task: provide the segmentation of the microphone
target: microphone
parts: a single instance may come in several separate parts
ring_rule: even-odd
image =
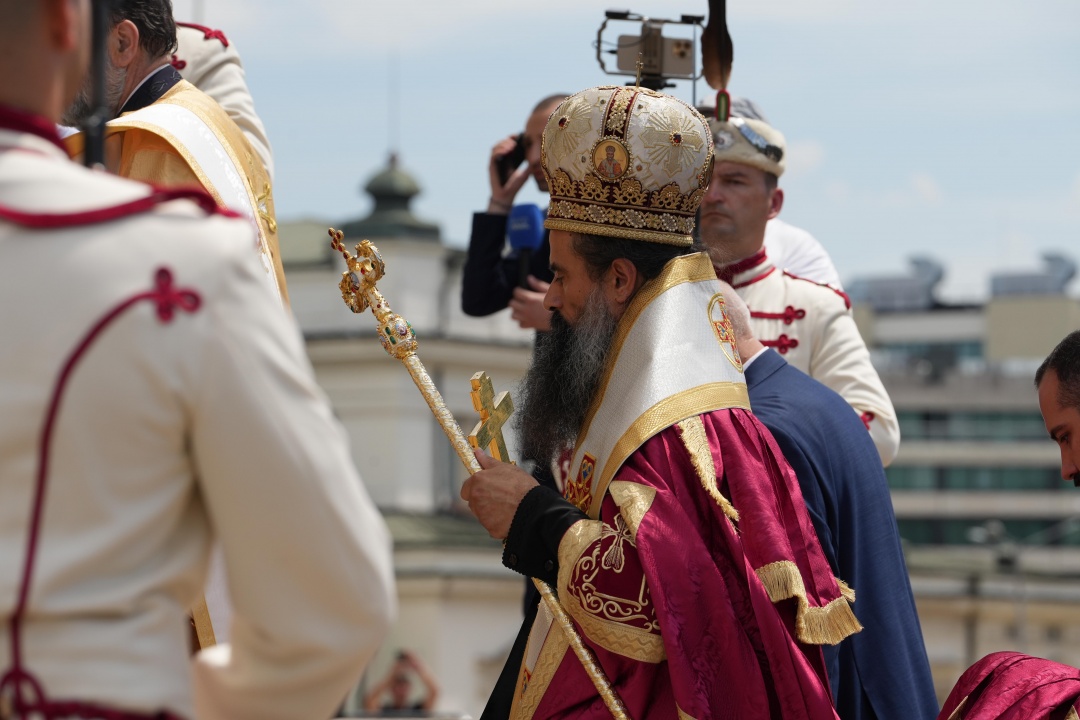
[[[518,252],[519,262],[519,286],[527,289],[530,264],[532,253],[542,245],[544,236],[544,229],[543,225],[546,215],[545,211],[535,204],[519,204],[512,207],[508,217],[508,237],[511,248]]]

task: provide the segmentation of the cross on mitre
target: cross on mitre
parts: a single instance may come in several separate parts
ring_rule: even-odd
[[[513,412],[513,403],[507,390],[495,397],[491,378],[482,370],[471,377],[471,393],[474,409],[480,414],[480,420],[474,428],[468,439],[472,448],[485,448],[494,458],[507,463],[509,459],[502,428]]]

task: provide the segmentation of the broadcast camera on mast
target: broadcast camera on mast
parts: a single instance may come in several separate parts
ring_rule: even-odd
[[[699,47],[699,34],[705,31],[705,16],[682,14],[678,20],[650,18],[628,11],[608,10],[597,34],[596,48],[598,64],[606,74],[628,76],[637,80],[640,71],[640,86],[655,90],[674,86],[671,80],[697,81],[702,75],[698,67]],[[638,35],[627,34],[619,35],[614,44],[604,39],[604,34],[611,22],[640,24],[640,31]],[[608,69],[604,54],[616,56],[616,70]],[[665,27],[674,32],[667,37],[664,33]],[[688,28],[691,33],[689,37],[684,36]]]

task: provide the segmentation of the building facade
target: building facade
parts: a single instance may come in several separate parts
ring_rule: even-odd
[[[371,312],[355,315],[343,304],[337,285],[345,268],[341,256],[330,248],[326,222],[282,223],[279,231],[292,309],[300,325],[317,378],[350,436],[353,456],[369,493],[382,511],[393,536],[395,569],[401,611],[389,639],[345,708],[351,714],[360,711],[364,692],[383,677],[401,650],[409,650],[421,659],[441,686],[436,710],[450,718],[479,717],[521,623],[524,580],[501,565],[501,547],[474,519],[457,495],[467,474],[404,366],[381,349]],[[528,365],[533,333],[520,330],[505,313],[487,318],[469,318],[460,311],[462,253],[442,245],[438,226],[415,218],[409,204],[420,188],[392,157],[388,167],[365,185],[375,207],[367,217],[338,224],[349,247],[366,238],[378,247],[387,267],[379,288],[394,311],[411,322],[419,340],[419,356],[461,428],[468,434],[478,420],[469,393],[471,376],[481,369],[489,374],[497,391],[513,390]],[[515,442],[512,428],[507,433],[512,454]],[[414,697],[420,696],[420,684],[414,682]]]
[[[976,305],[946,305],[935,300],[935,289],[944,273],[933,261],[918,259],[907,276],[861,279],[849,284],[859,326],[896,409],[902,431],[900,453],[887,472],[939,695],[942,700],[961,672],[979,657],[996,650],[1013,649],[1080,666],[1080,491],[1061,479],[1058,449],[1049,439],[1039,411],[1033,380],[1037,366],[1065,335],[1080,327],[1080,303],[1066,292],[1076,268],[1066,257],[1049,255],[1042,273],[1003,273],[992,278],[989,300]]]

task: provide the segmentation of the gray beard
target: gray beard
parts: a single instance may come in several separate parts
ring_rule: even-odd
[[[71,127],[81,127],[85,125],[95,110],[92,103],[93,85],[93,79],[89,73],[81,88],[61,119],[62,124]],[[118,112],[127,71],[118,69],[110,64],[106,66],[106,104],[107,120],[113,119]]]
[[[550,332],[537,334],[531,365],[518,390],[517,421],[524,458],[547,465],[575,441],[595,396],[608,359],[617,322],[608,309],[598,287],[587,299],[581,318],[572,328],[557,310],[553,314]]]

